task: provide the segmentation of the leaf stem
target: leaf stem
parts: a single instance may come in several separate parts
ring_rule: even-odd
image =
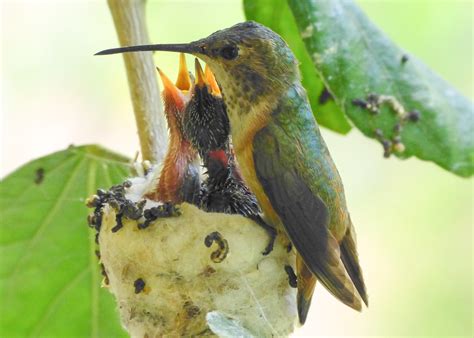
[[[123,54],[137,127],[143,160],[148,160],[154,163],[160,163],[163,159],[167,146],[167,127],[159,94],[159,88],[156,79],[156,73],[151,51],[150,52],[128,53]],[[145,14],[145,0],[107,0],[112,15],[119,40],[121,46],[126,46],[149,43]]]

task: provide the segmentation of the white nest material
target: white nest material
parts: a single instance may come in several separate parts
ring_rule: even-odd
[[[185,203],[179,206],[181,216],[159,218],[143,230],[136,225],[141,222],[123,218],[123,228],[113,233],[112,228],[116,226],[115,211],[109,204],[104,206],[99,238],[101,260],[108,278],[110,291],[116,298],[122,323],[132,337],[154,337],[166,335],[188,336],[212,334],[206,322],[206,313],[217,311],[236,321],[255,336],[287,336],[293,331],[296,320],[296,289],[289,287],[289,278],[284,266],[295,266],[295,256],[293,251],[288,252],[286,243],[278,235],[273,251],[267,256],[261,255],[269,241],[267,233],[254,222],[241,216],[203,212],[194,206]],[[147,180],[143,178],[131,179],[132,187],[128,188],[126,197],[136,202],[146,190]],[[220,238],[208,247],[204,243],[207,236],[217,232]],[[157,202],[147,201],[146,208],[156,206]]]

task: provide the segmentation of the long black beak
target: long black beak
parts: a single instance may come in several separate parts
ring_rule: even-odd
[[[113,54],[130,52],[151,51],[160,51],[181,52],[185,53],[192,54],[196,53],[203,54],[204,50],[193,43],[186,44],[164,44],[142,45],[132,46],[126,47],[107,49],[99,52],[94,55],[106,55]]]

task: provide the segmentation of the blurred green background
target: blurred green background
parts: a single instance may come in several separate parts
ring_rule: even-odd
[[[346,137],[323,129],[323,133],[344,182],[349,208],[358,233],[359,251],[370,296],[370,308],[359,314],[343,306],[318,286],[307,322],[295,335],[408,336],[473,336],[472,313],[473,300],[472,261],[473,188],[472,180],[461,179],[432,164],[413,159],[405,161],[383,159],[380,145],[364,137],[355,129]],[[102,58],[91,56],[97,51],[118,45],[111,17],[105,1],[2,1],[1,72],[2,115],[0,135],[1,149],[0,174],[1,178],[28,160],[64,148],[70,144],[98,143],[132,157],[139,148],[123,63],[121,56]],[[473,1],[403,1],[374,1],[357,1],[372,20],[398,44],[421,59],[469,98],[473,99]],[[147,8],[150,39],[154,42],[185,42],[203,37],[214,31],[244,20],[241,2],[237,0],[167,1],[149,1]],[[171,78],[176,75],[178,61],[176,55],[156,52],[155,61]]]

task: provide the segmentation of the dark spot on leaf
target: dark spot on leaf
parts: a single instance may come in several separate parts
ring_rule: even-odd
[[[408,113],[408,119],[413,122],[418,122],[420,118],[420,114],[421,115],[419,111],[415,110],[414,110]]]
[[[318,100],[319,104],[323,105],[333,98],[331,94],[326,87],[324,87],[319,96]]]
[[[363,100],[359,99],[354,99],[353,98],[352,103],[354,106],[358,106],[358,107],[366,109],[367,105],[367,102]]]
[[[383,133],[381,129],[377,128],[376,130],[375,128],[374,134],[377,139],[382,139],[383,137]]]
[[[407,54],[403,54],[401,58],[401,64],[404,65],[409,59],[408,55]]]
[[[44,168],[38,168],[35,173],[35,176],[34,183],[38,185],[42,183],[44,179],[44,175],[45,171]]]

